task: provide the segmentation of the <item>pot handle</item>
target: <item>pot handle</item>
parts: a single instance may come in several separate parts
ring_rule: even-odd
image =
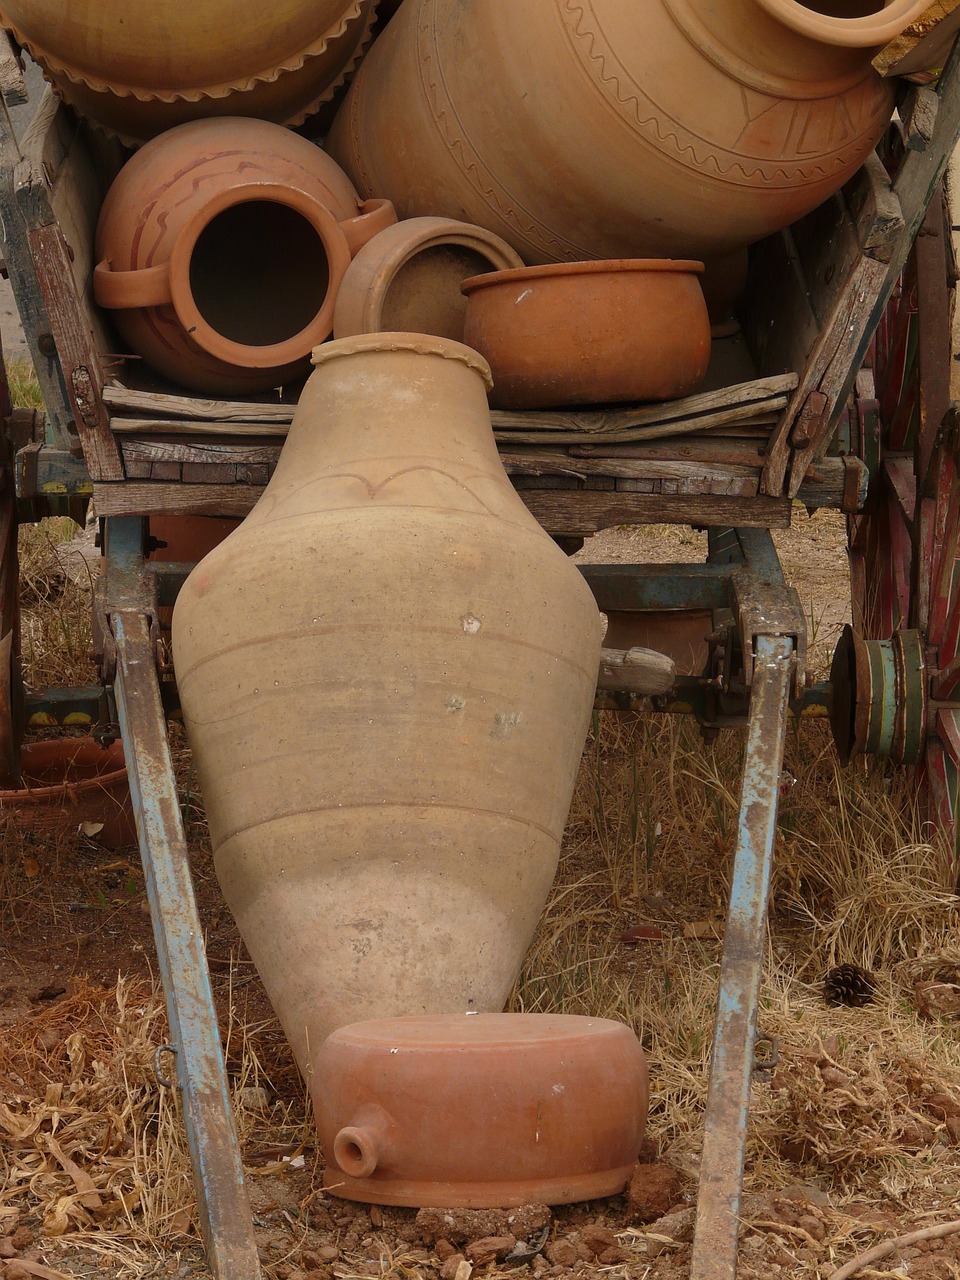
[[[345,220],[339,224],[347,243],[352,258],[372,237],[397,222],[397,215],[392,203],[385,199],[370,199],[360,203],[361,214]]]
[[[169,261],[153,267],[131,270],[114,270],[110,261],[105,259],[96,265],[94,272],[94,296],[97,304],[110,309],[128,309],[168,305],[172,300]]]

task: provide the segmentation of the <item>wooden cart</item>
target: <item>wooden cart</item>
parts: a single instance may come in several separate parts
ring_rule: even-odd
[[[504,464],[531,512],[567,550],[605,526],[673,522],[707,528],[710,548],[706,564],[585,566],[583,573],[620,634],[645,634],[650,648],[667,649],[694,636],[705,656],[696,671],[663,680],[663,666],[637,650],[607,653],[598,678],[597,707],[693,711],[705,727],[747,726],[747,749],[712,1062],[693,1265],[695,1280],[733,1278],[749,1088],[754,1069],[760,964],[784,741],[789,711],[829,711],[842,754],[874,750],[914,768],[956,871],[960,756],[960,601],[960,499],[951,325],[956,274],[944,177],[960,132],[960,55],[953,52],[935,88],[904,83],[897,123],[885,145],[842,191],[799,223],[755,248],[739,330],[715,342],[707,391],[684,400],[635,410],[493,414]],[[157,558],[156,521],[164,517],[242,518],[258,500],[279,456],[294,404],[275,395],[233,403],[198,399],[158,382],[125,353],[92,299],[92,245],[101,199],[125,155],[82,124],[48,91],[20,143],[0,109],[0,204],[9,274],[46,405],[46,419],[2,405],[4,477],[0,523],[0,768],[14,775],[24,724],[87,719],[102,737],[121,735],[128,766],[209,1262],[218,1280],[255,1277],[259,1270],[167,740],[165,717],[176,696],[162,619],[191,565]],[[16,522],[82,508],[92,498],[100,524],[104,561],[95,600],[99,687],[25,692],[17,679]],[[797,503],[842,510],[849,520],[855,625],[838,650],[830,683],[807,682],[805,621],[797,596],[784,582],[769,530],[787,527]],[[16,58],[5,44],[0,49],[0,85],[7,106],[25,97]],[[951,16],[939,29],[947,51],[957,26]]]

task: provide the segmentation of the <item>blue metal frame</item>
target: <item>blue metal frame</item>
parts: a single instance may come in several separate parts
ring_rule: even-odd
[[[225,1068],[193,884],[157,674],[155,582],[142,561],[146,522],[136,517],[105,521],[104,591],[99,605],[109,633],[104,635],[106,666],[112,670],[116,703],[176,1064],[208,1264],[216,1280],[260,1280],[261,1272],[232,1112]]]

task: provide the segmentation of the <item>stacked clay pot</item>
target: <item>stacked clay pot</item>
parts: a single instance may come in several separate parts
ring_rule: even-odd
[[[275,473],[253,513],[197,566],[179,594],[173,621],[173,650],[184,717],[201,782],[221,887],[304,1073],[328,1033],[352,1021],[402,1014],[500,1012],[518,972],[551,885],[595,691],[601,632],[600,613],[583,579],[523,505],[499,461],[487,404],[488,366],[464,345],[424,335],[374,333],[320,346]]]
[[[405,0],[355,77],[327,144],[363,194],[390,197],[402,218],[425,214],[464,218],[499,234],[530,264],[598,258],[674,257],[717,260],[797,220],[839,188],[863,162],[891,118],[892,88],[871,68],[871,55],[926,8],[925,0],[823,0],[815,5],[793,0],[653,0],[637,5],[618,0]]]
[[[339,291],[334,314],[334,335],[338,338],[383,331],[409,331],[463,340],[467,301],[461,290],[462,281],[475,274],[501,271],[523,266],[519,257],[503,240],[484,229],[450,219],[422,217],[404,220],[379,233],[360,250],[348,268]]]
[[[124,167],[107,195],[98,224],[93,295],[110,312],[121,335],[153,368],[187,387],[215,395],[251,393],[304,375],[310,350],[331,334],[337,291],[354,253],[396,218],[389,201],[360,201],[349,179],[323,150],[281,126],[243,118],[218,118],[181,125],[144,145]]]
[[[138,143],[182,122],[212,115],[254,116],[282,124],[298,123],[319,106],[351,70],[363,51],[375,14],[377,0],[277,0],[269,5],[253,5],[244,0],[191,0],[186,4],[141,0],[0,0],[0,21],[34,57],[58,91],[78,111],[131,143]]]

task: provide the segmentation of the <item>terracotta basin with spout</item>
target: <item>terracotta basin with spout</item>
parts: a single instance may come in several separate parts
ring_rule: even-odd
[[[633,1169],[644,1133],[648,1098],[647,1066],[643,1051],[632,1029],[612,1020],[564,1015],[461,1013],[390,1018],[347,1025],[329,1036],[315,1057],[311,1089],[326,1166],[323,1185],[332,1193],[347,1199],[395,1205],[493,1207],[538,1203],[559,1204],[620,1193]]]

